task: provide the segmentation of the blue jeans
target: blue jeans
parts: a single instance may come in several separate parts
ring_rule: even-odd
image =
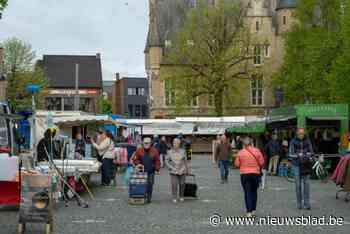
[[[296,194],[297,200],[297,204],[298,208],[310,208],[310,184],[309,180],[310,176],[309,175],[303,176],[300,175],[300,167],[298,166],[293,166],[295,182]]]
[[[147,201],[150,202],[151,202],[152,198],[153,189],[154,181],[154,175],[156,174],[152,173],[148,173],[147,176],[147,192],[146,197],[147,195]]]
[[[219,164],[221,179],[222,180],[223,180],[227,181],[229,173],[229,161],[227,160],[219,160],[218,164]]]
[[[257,191],[259,186],[259,182],[260,176],[256,174],[241,174],[241,184],[243,188],[244,192],[244,197],[247,213],[251,213],[251,212],[256,210],[257,202]]]

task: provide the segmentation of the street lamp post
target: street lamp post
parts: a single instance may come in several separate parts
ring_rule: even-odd
[[[31,142],[30,142],[32,153],[33,151],[33,158],[35,163],[37,160],[37,154],[35,150],[36,148],[36,124],[35,120],[36,116],[36,109],[35,94],[37,94],[39,92],[40,88],[38,85],[33,84],[26,86],[26,90],[32,97],[32,121],[31,138]]]

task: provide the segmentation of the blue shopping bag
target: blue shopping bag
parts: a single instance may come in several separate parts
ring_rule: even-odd
[[[129,180],[132,173],[133,175],[134,169],[132,166],[128,166],[125,172],[123,177],[123,181],[126,186],[129,184]]]

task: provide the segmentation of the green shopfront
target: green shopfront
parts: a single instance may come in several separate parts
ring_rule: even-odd
[[[268,114],[266,121],[268,130],[272,130],[284,128],[291,128],[295,131],[296,128],[305,128],[314,144],[327,147],[319,147],[318,149],[319,153],[325,153],[332,154],[345,152],[347,147],[341,144],[339,144],[343,138],[347,137],[349,129],[349,112],[347,104],[306,104],[304,105],[295,105],[295,106],[272,109]],[[330,148],[328,145],[333,147]],[[326,151],[328,152],[321,152]]]

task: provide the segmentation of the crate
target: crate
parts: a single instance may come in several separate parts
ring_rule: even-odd
[[[129,198],[128,201],[130,205],[144,205],[146,203],[146,199],[144,198]]]

